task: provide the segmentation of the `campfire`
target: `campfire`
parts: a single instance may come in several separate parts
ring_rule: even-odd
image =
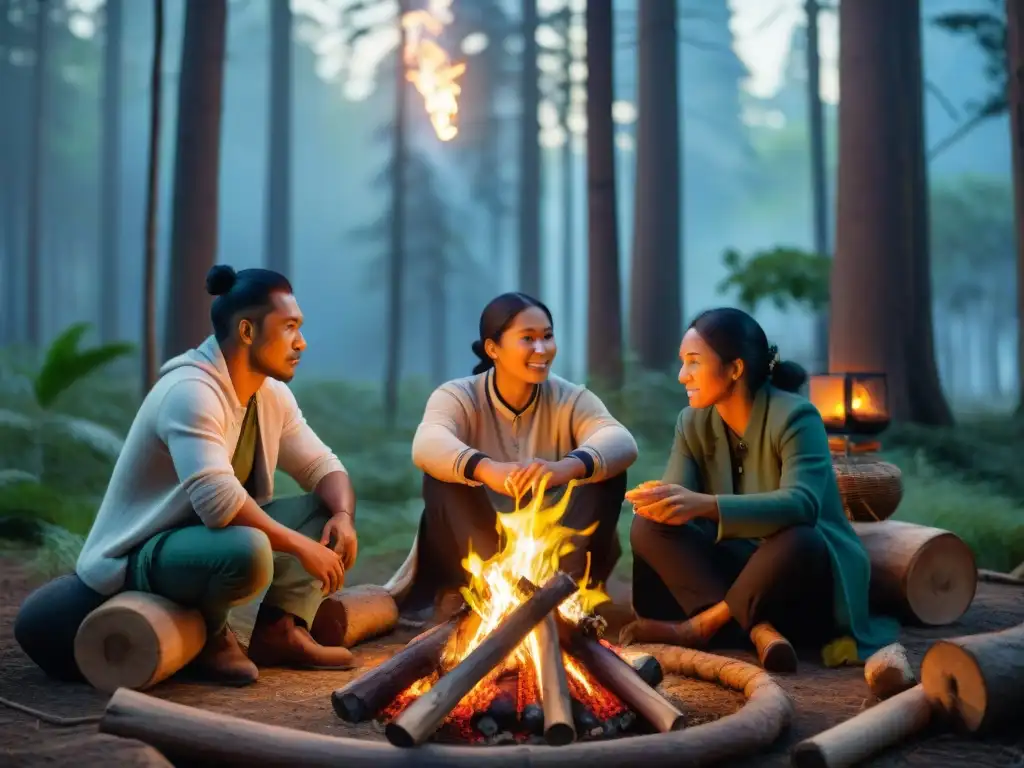
[[[571,483],[557,503],[544,507],[545,487],[543,480],[529,503],[498,517],[499,546],[496,554],[485,561],[472,551],[463,562],[469,584],[461,590],[465,605],[452,618],[417,637],[391,659],[333,694],[334,709],[349,723],[377,718],[386,724],[385,735],[396,746],[413,746],[429,740],[495,744],[529,742],[563,745],[578,740],[613,737],[644,729],[675,730],[684,724],[683,714],[654,689],[663,676],[657,660],[617,649],[601,637],[605,624],[593,611],[609,599],[600,585],[589,584],[589,566],[578,582],[560,570],[560,561],[575,549],[574,537],[589,534],[559,525],[576,483]]]

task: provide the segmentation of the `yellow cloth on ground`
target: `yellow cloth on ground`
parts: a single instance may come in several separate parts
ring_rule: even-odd
[[[825,646],[822,651],[822,658],[825,666],[831,668],[849,665],[858,666],[864,663],[859,657],[856,641],[851,636],[844,636],[834,640]]]

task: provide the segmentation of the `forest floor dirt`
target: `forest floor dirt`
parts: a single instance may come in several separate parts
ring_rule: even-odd
[[[149,693],[171,701],[261,722],[324,734],[383,740],[382,728],[375,724],[347,725],[332,710],[329,694],[367,668],[383,661],[415,633],[403,630],[355,649],[360,668],[344,672],[262,670],[259,683],[244,689],[226,689],[170,679]],[[167,759],[142,742],[100,734],[94,722],[75,726],[56,726],[11,708],[0,706],[0,764],[12,768],[24,766],[168,766]],[[29,571],[18,560],[0,558],[0,696],[59,717],[100,716],[109,697],[83,684],[57,683],[45,677],[15,644],[11,629],[20,602],[34,585]],[[729,764],[742,767],[790,765],[789,746],[847,719],[874,702],[866,686],[861,668],[827,670],[810,659],[802,661],[798,674],[775,677],[795,703],[795,718],[791,728],[766,752]],[[934,732],[886,752],[864,765],[874,766],[911,766],[968,765],[978,768],[1024,766],[1024,730],[1014,737],[983,741]],[[916,670],[929,643],[938,638],[995,630],[1024,622],[1024,588],[981,583],[973,606],[957,624],[939,629],[906,629],[903,639]],[[662,690],[683,709],[691,723],[705,722],[735,712],[742,704],[742,695],[712,685],[681,678],[667,678]],[[612,592],[617,601],[628,595],[628,585],[618,584]],[[749,654],[735,653],[735,657],[753,660]]]

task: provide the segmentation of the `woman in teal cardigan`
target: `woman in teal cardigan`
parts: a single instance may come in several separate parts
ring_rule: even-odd
[[[670,459],[661,481],[646,482],[626,495],[636,511],[630,535],[634,559],[633,601],[638,619],[624,628],[620,642],[664,642],[691,647],[705,646],[728,625],[737,625],[756,643],[763,665],[774,672],[795,670],[796,656],[791,641],[821,647],[842,636],[853,637],[859,660],[897,639],[900,626],[893,620],[868,615],[869,566],[868,556],[844,513],[821,415],[808,400],[797,394],[807,374],[795,363],[781,361],[760,325],[749,314],[733,308],[717,308],[700,314],[688,328],[680,346],[680,383],[685,385],[690,404],[679,415]]]

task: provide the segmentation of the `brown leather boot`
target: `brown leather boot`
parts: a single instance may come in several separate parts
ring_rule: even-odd
[[[278,612],[276,616],[261,611],[253,631],[249,647],[249,658],[260,666],[311,668],[348,669],[355,665],[353,655],[347,648],[326,646],[316,642],[305,627],[298,623],[292,614]]]
[[[259,674],[256,665],[245,654],[231,629],[225,628],[222,632],[208,639],[206,645],[190,666],[198,676],[211,681],[233,686],[242,686],[251,684],[257,681]]]
[[[797,671],[797,657],[792,644],[770,624],[765,621],[751,628],[750,636],[757,650],[760,663],[765,671],[779,673],[792,673]]]

